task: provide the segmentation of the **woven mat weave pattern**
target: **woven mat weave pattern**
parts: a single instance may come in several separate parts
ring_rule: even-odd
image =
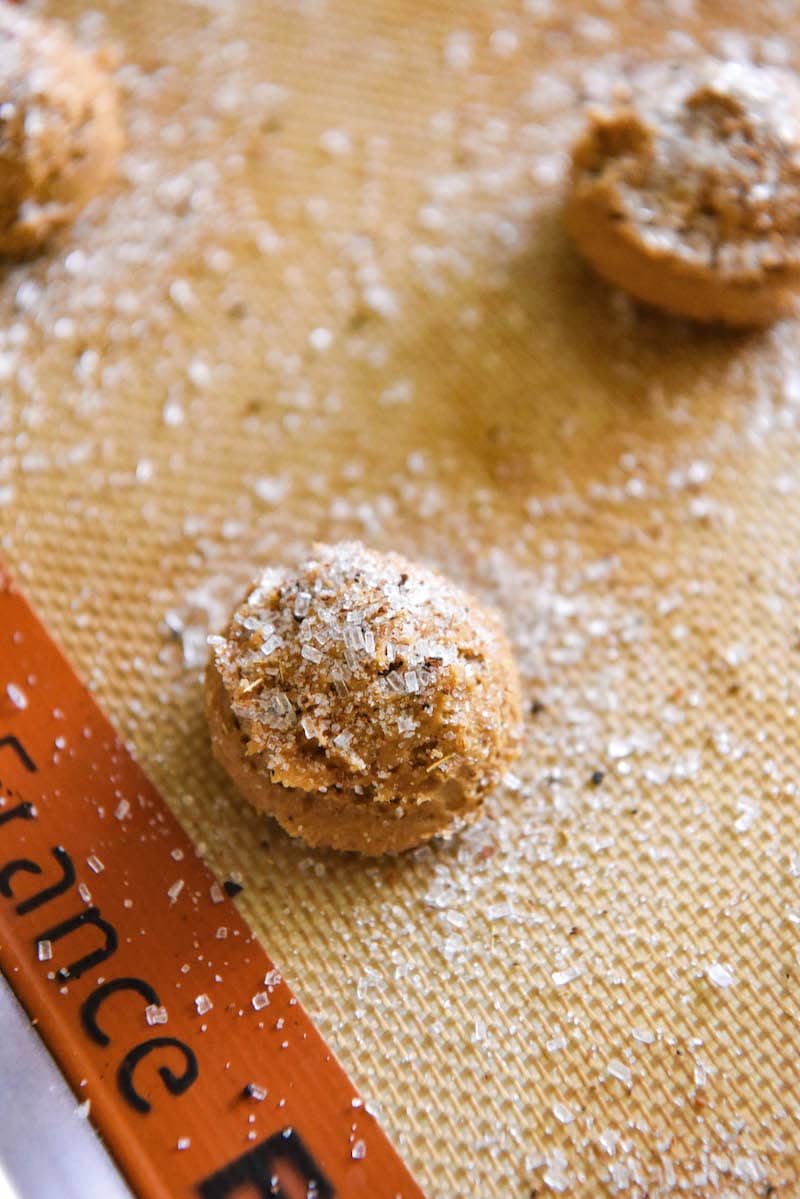
[[[797,4],[490,2],[424,5],[412,0],[225,0],[52,3],[45,10],[68,21],[85,43],[116,42],[129,141],[119,181],[44,258],[5,270],[0,285],[0,544],[11,568],[220,877],[242,879],[244,910],[433,1199],[700,1195],[800,1195],[800,1101],[796,1056],[800,999],[800,821],[797,790],[800,669],[800,324],[751,336],[699,329],[640,310],[596,280],[570,250],[559,221],[566,150],[580,123],[581,100],[613,75],[620,54],[720,51],[800,64]],[[245,807],[211,759],[202,717],[202,645],[253,572],[310,541],[351,536],[437,564],[502,612],[520,664],[527,708],[524,754],[480,822],[461,839],[375,864],[304,849]]]

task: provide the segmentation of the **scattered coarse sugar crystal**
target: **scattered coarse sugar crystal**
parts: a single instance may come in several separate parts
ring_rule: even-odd
[[[181,635],[181,643],[184,665],[189,669],[197,669],[205,665],[207,658],[207,633],[204,628],[190,625],[183,629]]]
[[[278,970],[274,968],[267,972],[264,978],[264,984],[268,987],[273,988],[279,985],[282,980],[282,976]]]
[[[143,458],[137,462],[135,470],[135,477],[137,482],[145,484],[151,482],[155,474],[155,466],[151,459]]]
[[[269,997],[266,991],[261,991],[252,996],[251,1000],[252,1006],[255,1011],[262,1011],[269,1003]]]
[[[351,152],[353,147],[352,139],[346,131],[336,128],[324,130],[320,137],[319,142],[322,149],[332,156],[342,156]]]
[[[212,373],[207,363],[201,359],[195,358],[189,362],[187,373],[190,381],[198,390],[206,389],[211,384],[212,378]]]
[[[257,1102],[263,1102],[267,1097],[268,1093],[268,1089],[252,1081],[245,1086],[244,1090],[247,1097]]]
[[[559,987],[565,986],[576,980],[580,976],[581,972],[580,968],[576,966],[571,966],[551,973],[553,984]]]
[[[170,855],[174,861],[181,861],[184,857],[184,851],[181,849],[176,847],[170,851]]]
[[[473,1034],[471,1040],[476,1044],[481,1044],[485,1042],[487,1037],[487,1024],[483,1019],[477,1018],[474,1022]]]
[[[86,883],[80,882],[77,887],[78,893],[83,902],[87,904],[91,904],[92,898],[91,893]]]
[[[566,1155],[562,1150],[556,1149],[547,1156],[547,1167],[542,1177],[545,1184],[553,1191],[557,1193],[565,1193],[571,1184],[567,1173],[568,1163]]]
[[[607,1068],[609,1075],[621,1081],[625,1086],[630,1088],[632,1085],[632,1071],[626,1064],[617,1059],[611,1059],[608,1063]]]
[[[258,498],[267,505],[278,505],[286,498],[290,490],[291,484],[288,478],[281,476],[262,476],[253,481],[252,488]]]
[[[87,864],[94,873],[99,874],[103,872],[104,868],[104,863],[95,855],[90,855],[87,859]]]
[[[347,649],[353,651],[359,651],[364,649],[364,639],[362,630],[360,625],[352,623],[346,623],[343,633],[344,642]]]
[[[45,939],[37,942],[37,952],[38,960],[43,962],[51,960],[53,955],[52,945],[51,941]]]
[[[566,1105],[559,1101],[555,1101],[552,1105],[553,1114],[560,1123],[565,1124],[571,1123],[575,1118],[575,1113]]]
[[[734,824],[734,828],[737,833],[747,833],[759,817],[761,806],[758,800],[754,798],[741,797],[737,802],[736,806],[739,814]]]
[[[458,71],[466,71],[472,65],[474,53],[474,41],[472,33],[464,31],[451,32],[446,38],[444,45],[444,59],[447,66]]]
[[[168,1023],[168,1013],[164,1006],[156,1004],[149,1004],[145,1009],[145,1016],[147,1024],[151,1026],[162,1025]]]
[[[6,685],[6,692],[11,703],[18,709],[23,710],[28,707],[28,698],[24,690],[15,683],[11,682]]]
[[[724,988],[730,987],[735,981],[734,975],[728,969],[716,961],[708,967],[706,972],[709,979],[715,987]]]
[[[168,888],[167,893],[171,903],[175,903],[177,900],[185,885],[184,879],[178,879]]]
[[[598,1141],[602,1147],[609,1156],[613,1156],[620,1138],[620,1134],[614,1130],[610,1129],[606,1129],[598,1135]]]
[[[162,419],[165,426],[169,428],[175,429],[183,425],[185,418],[185,410],[183,405],[178,398],[168,398],[165,402],[162,409]]]
[[[360,1139],[353,1144],[351,1152],[351,1157],[355,1160],[362,1160],[366,1157],[367,1149],[364,1140]]]
[[[191,1145],[191,1138],[185,1136],[179,1138],[176,1143],[176,1147],[178,1151],[185,1151],[189,1149]]]
[[[301,717],[300,722],[299,722],[305,736],[308,740],[312,740],[316,737],[317,733],[316,727],[313,720],[309,716],[305,715]]]
[[[319,352],[324,352],[332,346],[334,339],[333,332],[328,328],[320,326],[312,330],[309,335],[308,340],[310,347]]]
[[[216,939],[220,940],[227,939],[228,935],[228,930],[226,926],[219,926],[216,931]]]
[[[317,648],[309,643],[305,643],[302,648],[301,653],[302,658],[315,664],[319,664],[324,659],[324,654]]]
[[[417,671],[406,671],[403,677],[404,684],[406,692],[411,693],[415,693],[419,691],[419,679]]]
[[[114,815],[117,820],[120,821],[124,820],[130,813],[131,807],[130,803],[127,799],[123,798],[118,803],[115,809]]]
[[[447,936],[442,946],[443,955],[449,960],[454,960],[460,956],[465,947],[465,941],[463,937],[456,934]]]
[[[390,288],[378,283],[371,283],[364,287],[362,294],[362,299],[365,306],[378,316],[388,320],[396,316],[399,310],[398,297]],[[380,361],[376,362],[374,358],[370,360],[377,366],[384,364]]]
[[[489,42],[490,48],[495,55],[502,58],[507,58],[512,56],[518,48],[519,42],[518,35],[512,30],[504,28],[500,28],[493,31],[490,37]]]
[[[195,997],[195,1006],[198,1015],[204,1015],[213,1008],[213,1003],[207,994],[203,993]]]
[[[403,379],[396,382],[387,387],[380,393],[379,402],[382,407],[391,407],[402,404],[406,404],[412,401],[414,397],[414,384],[409,380]]]
[[[271,634],[262,644],[260,648],[260,653],[265,657],[271,656],[282,644],[282,639],[276,634]]]
[[[310,592],[305,591],[300,591],[296,594],[293,610],[294,617],[301,618],[306,616],[310,610],[312,597]]]
[[[196,304],[196,298],[193,287],[189,281],[180,277],[173,280],[169,287],[169,295],[170,299],[178,310],[182,312],[186,312]]]
[[[222,887],[217,883],[215,882],[210,885],[209,893],[212,904],[219,904],[224,902],[225,896]]]

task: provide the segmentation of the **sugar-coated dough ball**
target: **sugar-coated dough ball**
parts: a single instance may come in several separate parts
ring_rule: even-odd
[[[122,139],[114,82],[94,56],[81,50],[63,29],[6,4],[0,2],[0,254],[20,256],[39,248],[56,230],[68,223],[110,178],[121,147]]]
[[[470,820],[517,753],[520,721],[519,682],[509,646],[496,616],[440,574],[393,554],[377,553],[356,542],[317,546],[297,568],[269,568],[256,580],[220,637],[211,639],[212,652],[207,675],[207,711],[214,753],[252,804],[276,817],[287,831],[311,844],[375,855],[407,849]]]
[[[602,275],[643,301],[694,319],[738,325],[762,325],[791,312],[800,283],[800,83],[795,75],[783,69],[740,62],[705,59],[695,62],[653,62],[631,70],[607,107],[591,109],[586,129],[575,147],[566,222],[580,250]]]

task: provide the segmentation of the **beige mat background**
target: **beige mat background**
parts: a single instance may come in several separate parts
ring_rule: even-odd
[[[602,88],[627,49],[692,54],[702,48],[800,64],[798,4],[523,0],[138,0],[51,1],[44,10],[69,20],[85,43],[117,43],[129,141],[119,182],[45,258],[6,271],[0,281],[0,524],[3,555],[218,874],[243,880],[242,906],[432,1198],[629,1195],[800,1195],[800,823],[797,786],[800,649],[800,324],[746,337],[699,330],[640,311],[592,277],[566,245],[558,215],[566,148],[580,120],[581,97]],[[202,641],[255,568],[313,538],[354,536],[435,562],[503,611],[523,672],[529,714],[524,755],[480,824],[456,842],[376,865],[306,850],[244,808],[210,758],[201,711]]]

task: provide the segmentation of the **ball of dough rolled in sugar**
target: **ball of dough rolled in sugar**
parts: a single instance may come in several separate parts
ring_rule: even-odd
[[[699,320],[745,326],[766,324],[793,311],[800,282],[800,83],[793,72],[746,62],[704,60],[647,63],[630,70],[607,105],[591,108],[586,128],[574,148],[565,219],[576,244],[598,272],[639,299],[676,314]]]
[[[64,29],[3,2],[0,6],[0,255],[22,256],[38,249],[58,230],[70,222],[83,207],[110,179],[123,141],[114,82],[97,57],[80,49]]]
[[[352,542],[317,546],[297,568],[270,567],[254,582],[221,637],[211,638],[212,654],[207,673],[207,711],[214,753],[247,798],[309,844],[376,855],[411,848],[436,835],[451,832],[471,820],[517,753],[520,721],[519,682],[509,646],[497,617],[438,573],[393,554],[378,553]]]

